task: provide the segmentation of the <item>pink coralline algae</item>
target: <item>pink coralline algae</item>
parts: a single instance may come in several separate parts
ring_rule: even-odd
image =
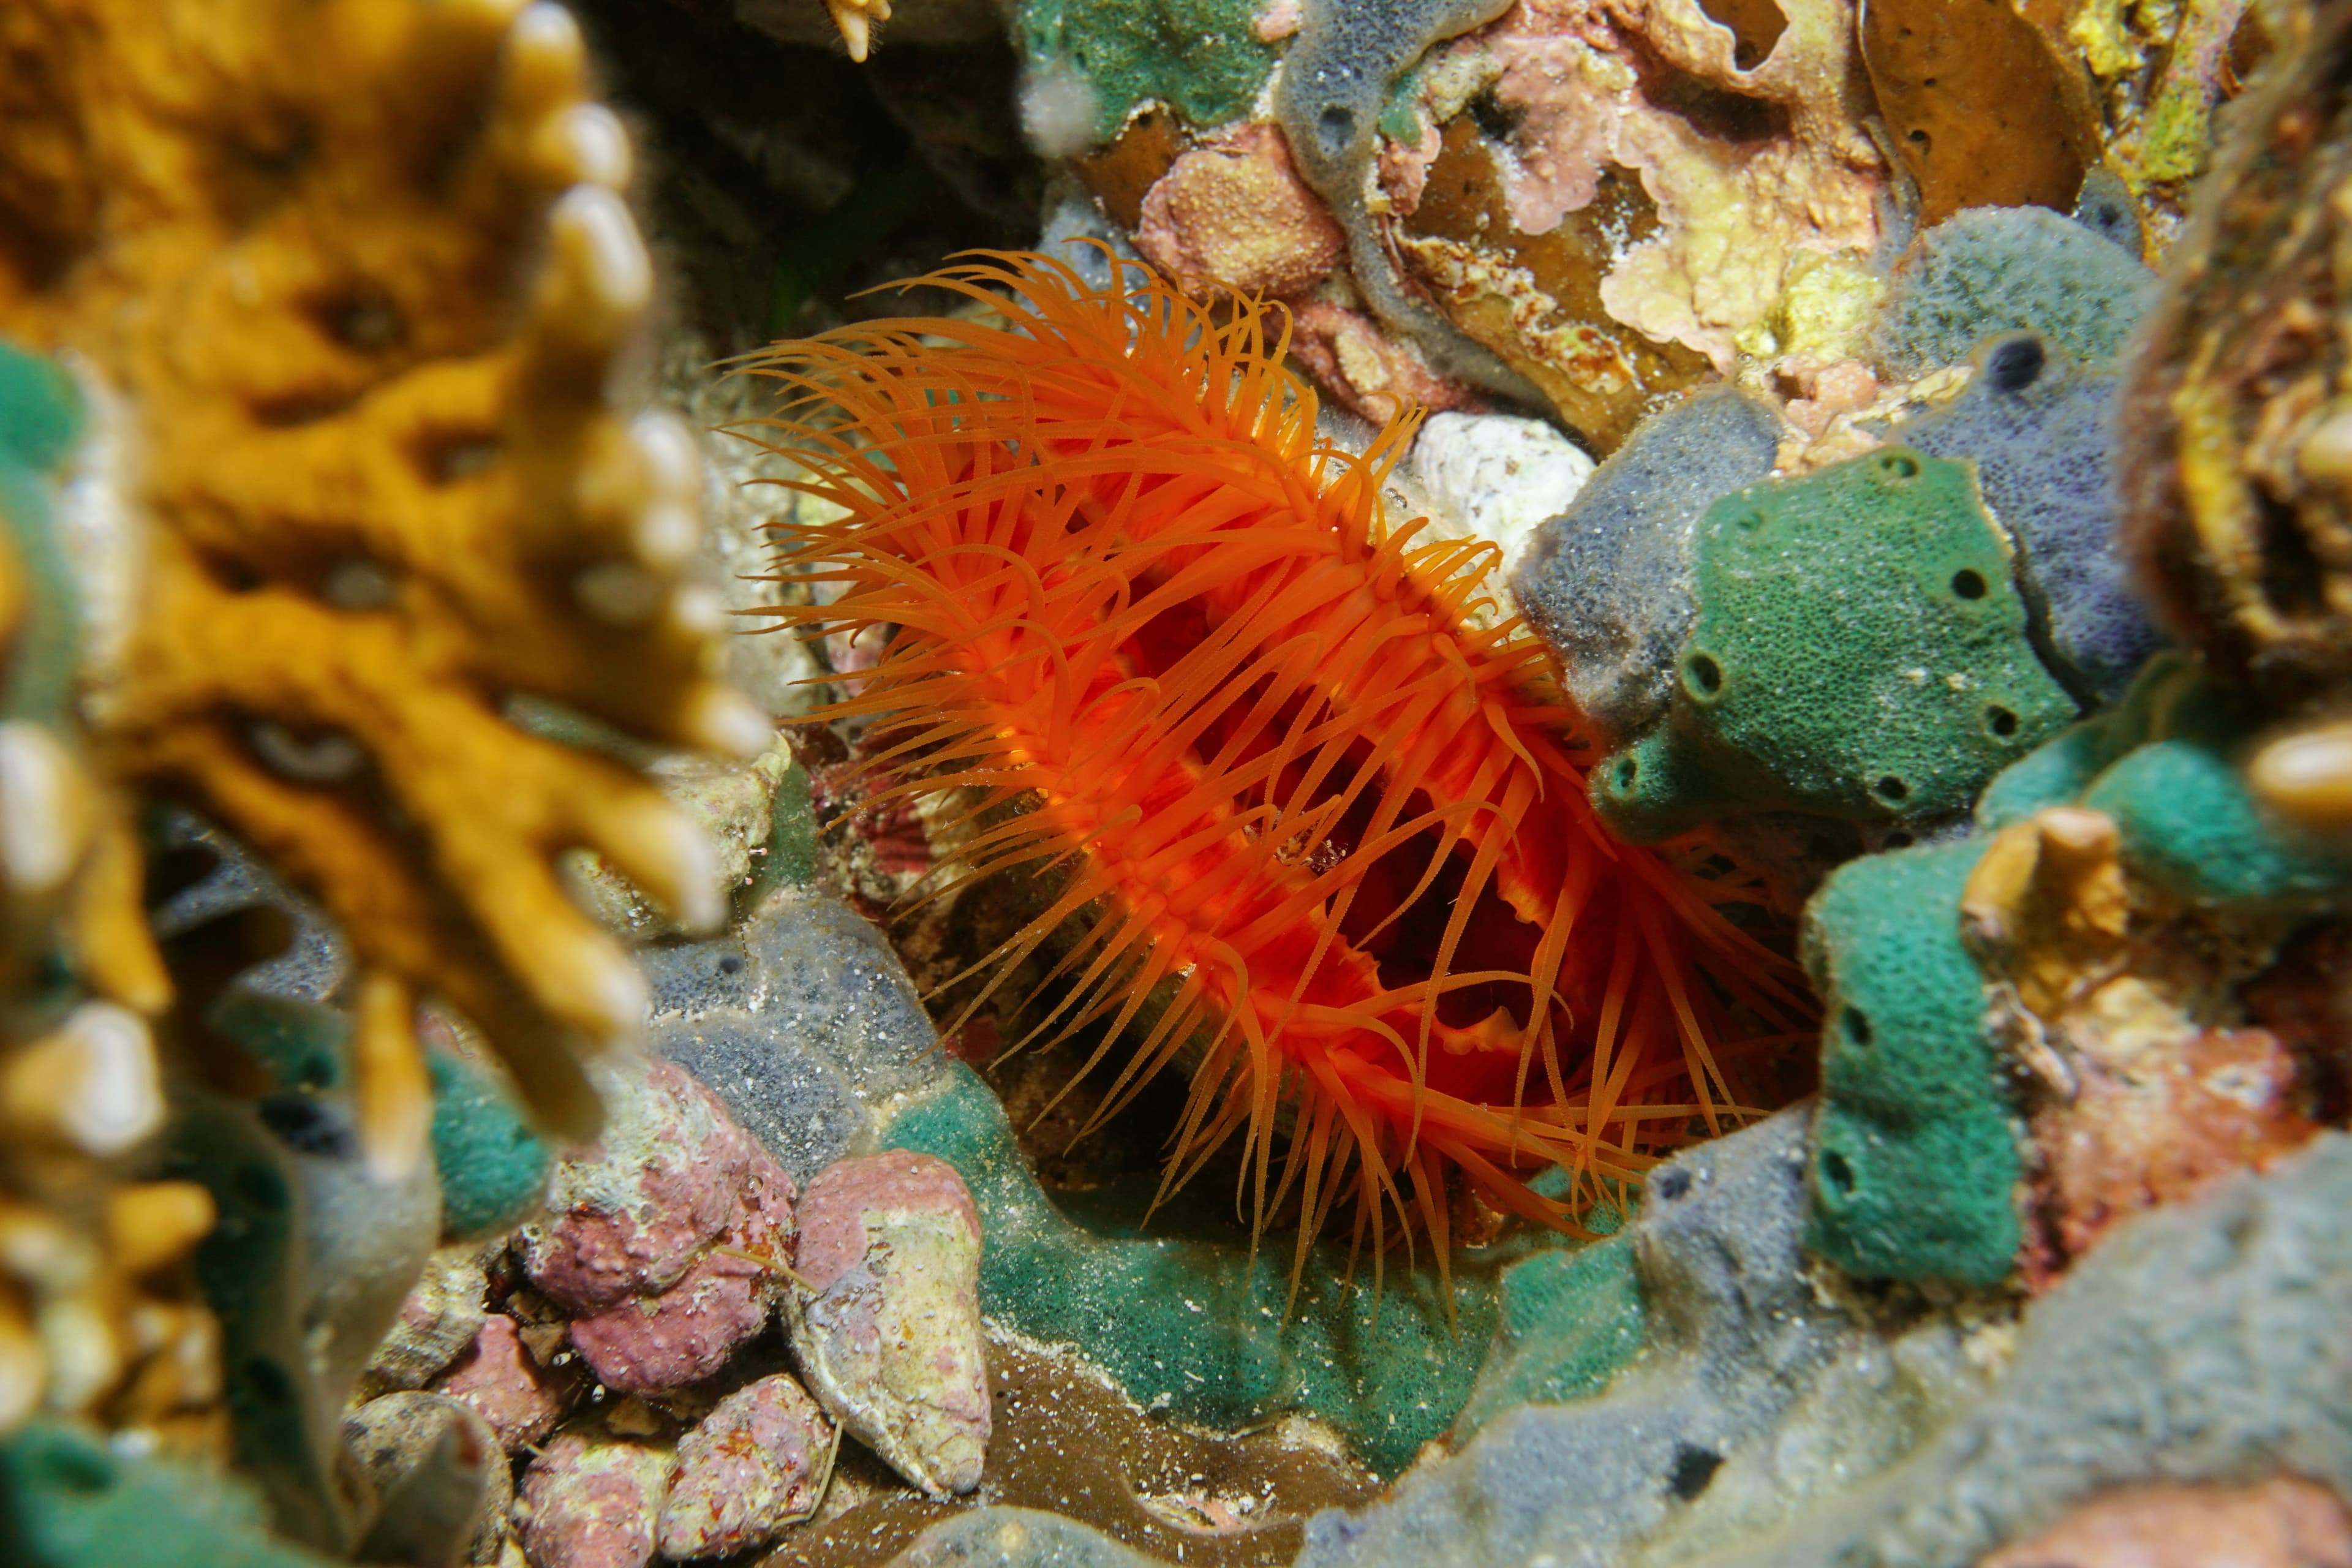
[[[1469,389],[1437,374],[1410,341],[1391,337],[1366,315],[1320,300],[1310,300],[1297,308],[1292,352],[1350,413],[1382,426],[1407,409],[1416,407],[1431,412],[1483,412],[1487,404]]]
[[[788,1294],[795,1352],[812,1390],[836,1420],[908,1479],[934,1496],[972,1490],[979,1483],[992,1420],[978,1295],[981,1226],[971,1196],[955,1168],[930,1155],[895,1152],[840,1161],[815,1178],[802,1203],[797,1279]]]
[[[484,1318],[469,1351],[445,1379],[438,1391],[471,1406],[488,1425],[502,1447],[510,1453],[541,1441],[560,1423],[577,1391],[580,1379],[570,1368],[540,1366],[521,1341],[515,1320],[495,1312]]]
[[[766,1157],[734,1122],[713,1094],[673,1064],[655,1060],[635,1074],[624,1068],[608,1092],[609,1122],[599,1142],[558,1166],[550,1184],[550,1220],[525,1228],[522,1253],[531,1283],[557,1303],[577,1311],[593,1311],[668,1289],[743,1212],[753,1167]],[[781,1191],[788,1204],[791,1184],[785,1177]]]
[[[1979,1568],[2352,1568],[2352,1507],[2327,1489],[2295,1476],[2279,1476],[2257,1485],[2242,1487],[2158,1484],[2122,1489],[2102,1495],[2032,1538],[2004,1548],[1981,1561]]]
[[[523,1547],[532,1568],[645,1568],[654,1556],[657,1521],[676,1460],[668,1452],[639,1444],[567,1433],[554,1439],[531,1467],[525,1479],[519,1512]]]
[[[656,1062],[614,1095],[614,1118],[600,1146],[559,1166],[551,1186],[556,1216],[525,1231],[524,1258],[532,1285],[574,1316],[571,1342],[603,1384],[625,1393],[656,1394],[709,1375],[768,1321],[781,1268],[790,1266],[793,1193],[790,1177],[730,1118],[713,1094],[670,1063]]]
[[[778,1373],[759,1379],[724,1398],[678,1445],[677,1471],[659,1521],[658,1547],[667,1558],[689,1559],[731,1553],[771,1542],[787,1525],[813,1515],[824,1491],[836,1441],[835,1426],[792,1375]]]

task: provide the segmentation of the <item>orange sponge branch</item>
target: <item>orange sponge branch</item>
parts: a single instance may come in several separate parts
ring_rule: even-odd
[[[1734,874],[1709,878],[1606,837],[1586,802],[1579,716],[1558,698],[1544,647],[1516,622],[1480,627],[1491,548],[1387,526],[1380,489],[1412,431],[1401,420],[1358,457],[1318,437],[1315,395],[1283,366],[1287,320],[1248,300],[1212,311],[1135,269],[1099,289],[1045,257],[989,255],[927,279],[994,306],[1004,323],[942,318],[851,328],[757,355],[749,367],[782,384],[785,406],[756,437],[796,458],[810,477],[794,487],[842,508],[843,521],[785,536],[780,575],[836,589],[832,602],[778,610],[781,622],[820,632],[894,628],[862,690],[827,713],[882,718],[887,763],[919,771],[896,791],[977,789],[980,812],[1026,797],[1031,809],[974,834],[961,856],[965,879],[1050,861],[1068,870],[1052,907],[993,956],[1006,971],[1071,925],[1055,974],[1073,983],[1047,1027],[1100,1030],[1092,1068],[1118,1048],[1111,1105],[1183,1057],[1192,1077],[1167,1179],[1172,1186],[1239,1135],[1258,1224],[1297,1187],[1305,1238],[1352,1192],[1360,1237],[1383,1241],[1388,1211],[1444,1243],[1449,1171],[1504,1208],[1557,1225],[1575,1213],[1524,1185],[1532,1166],[1566,1164],[1588,1201],[1597,1182],[1636,1179],[1660,1151],[1744,1113],[1737,1066],[1801,1027],[1808,1006],[1793,969],[1725,918],[1721,906],[1753,896]]]

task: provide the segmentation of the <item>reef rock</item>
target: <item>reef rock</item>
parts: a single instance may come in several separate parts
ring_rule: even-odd
[[[417,1389],[433,1380],[474,1344],[486,1318],[487,1281],[480,1244],[457,1244],[437,1249],[401,1306],[397,1321],[372,1357],[365,1371],[378,1386],[388,1389]]]
[[[834,1458],[836,1429],[796,1381],[785,1373],[759,1379],[726,1396],[678,1445],[677,1471],[659,1521],[658,1547],[667,1557],[689,1559],[730,1554],[771,1542],[786,1525],[811,1516],[824,1494]]]
[[[549,1187],[551,1217],[522,1233],[522,1257],[532,1284],[564,1307],[585,1314],[629,1299],[657,1294],[677,1283],[711,1243],[740,1220],[761,1178],[754,1168],[764,1157],[710,1091],[671,1063],[656,1061],[615,1070],[608,1096],[612,1107],[607,1129],[595,1146],[559,1164]],[[779,1172],[782,1194],[789,1201],[791,1182]]]
[[[521,1539],[532,1568],[645,1568],[655,1553],[657,1523],[677,1460],[669,1452],[633,1441],[616,1440],[574,1432],[557,1436],[532,1464],[523,1481],[520,1501]]]
[[[816,1178],[801,1205],[802,1230],[796,1277],[788,1299],[795,1353],[814,1391],[834,1417],[909,1480],[936,1497],[978,1487],[991,1425],[991,1400],[979,1305],[980,1221],[971,1195],[954,1167],[931,1155],[894,1152],[842,1161]]]
[[[2352,1139],[2330,1132],[2265,1175],[2237,1174],[2196,1203],[2143,1214],[2124,1225],[2025,1317],[2010,1354],[1972,1352],[1965,1318],[1864,1331],[1817,1295],[1796,1243],[1801,1220],[1801,1122],[1787,1115],[1688,1154],[1652,1177],[1687,1166],[1694,1180],[1637,1222],[1637,1231],[1700,1220],[1676,1245],[1662,1233],[1644,1247],[1644,1286],[1663,1305],[1663,1338],[1600,1397],[1556,1406],[1528,1405],[1489,1423],[1462,1450],[1404,1479],[1385,1503],[1312,1521],[1300,1568],[1427,1568],[1550,1559],[1561,1568],[1702,1557],[1714,1568],[1924,1568],[1973,1561],[2119,1483],[2223,1481],[2290,1471],[2343,1493],[2352,1479],[2340,1416],[2352,1396],[2352,1241],[2337,1218],[2352,1197]],[[1734,1170],[1759,1171],[1759,1155],[1778,1198],[1760,1204],[1754,1187],[1704,1221],[1708,1192]]]
[[[573,1314],[572,1342],[602,1382],[625,1392],[654,1393],[709,1375],[767,1321],[773,1301],[772,1272],[790,1254],[793,1181],[733,1121],[716,1096],[672,1063],[655,1060],[614,1072],[613,1121],[597,1147],[560,1165],[550,1185],[555,1216],[523,1232],[523,1258],[532,1284]]]
[[[2352,1568],[2352,1509],[2337,1493],[2296,1477],[2280,1476],[2253,1486],[2160,1484],[2120,1489],[2087,1503],[2048,1529],[1982,1559],[1978,1568]]]
[[[441,1384],[438,1391],[472,1407],[487,1421],[501,1446],[511,1453],[541,1441],[561,1422],[577,1391],[579,1381],[575,1372],[564,1367],[542,1367],[525,1346],[514,1318],[494,1312],[483,1318],[470,1351]]]

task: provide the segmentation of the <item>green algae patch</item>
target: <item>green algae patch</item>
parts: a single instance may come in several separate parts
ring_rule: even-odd
[[[2006,1277],[2022,1237],[2013,1194],[2022,1173],[2012,1110],[1984,1024],[1983,980],[1961,940],[1958,910],[1963,888],[1987,841],[1974,840],[1890,852],[1849,863],[1831,877],[1805,910],[1802,956],[1825,1006],[1806,1246],[1853,1273],[1876,1278],[1939,1278],[1989,1286]]]
[[[1715,502],[1701,520],[1695,543],[1695,620],[1682,646],[1664,721],[1594,771],[1593,800],[1612,826],[1631,841],[1652,842],[1729,814],[1784,809],[1864,821],[1937,817],[1965,810],[1988,779],[2074,720],[2075,704],[2034,655],[2007,543],[1986,515],[1966,465],[1890,447],[1794,480],[1757,484]]]
[[[1094,135],[1098,143],[1117,137],[1134,108],[1149,100],[1165,102],[1193,126],[1207,128],[1223,124],[1247,114],[1273,68],[1278,51],[1258,39],[1254,29],[1257,0],[1023,0],[1014,17],[1014,35],[1036,90],[1038,79],[1077,79],[1092,95]]]
[[[270,1538],[258,1500],[242,1482],[195,1466],[118,1454],[99,1436],[57,1421],[36,1421],[0,1443],[0,1561],[30,1568],[327,1568],[328,1559]]]
[[[1286,1318],[1291,1252],[1277,1238],[1251,1258],[1245,1249],[1170,1237],[1105,1237],[1066,1217],[1038,1185],[1019,1152],[1000,1101],[970,1069],[959,1066],[948,1089],[902,1109],[883,1131],[882,1143],[937,1154],[961,1172],[982,1215],[982,1307],[989,1319],[1040,1342],[1075,1344],[1145,1407],[1209,1427],[1234,1431],[1290,1411],[1307,1411],[1339,1431],[1361,1461],[1385,1476],[1402,1470],[1424,1443],[1444,1433],[1468,1402],[1491,1343],[1539,1333],[1547,1313],[1567,1312],[1574,1281],[1542,1272],[1597,1248],[1570,1250],[1553,1236],[1524,1236],[1491,1248],[1457,1254],[1452,1272],[1451,1321],[1434,1268],[1390,1259],[1379,1293],[1348,1284],[1344,1248],[1320,1247]],[[1628,1331],[1623,1306],[1596,1315],[1614,1327],[1547,1370],[1530,1364],[1527,1378],[1569,1392],[1593,1388],[1638,1348],[1638,1321]],[[1599,1264],[1586,1295],[1615,1276]]]

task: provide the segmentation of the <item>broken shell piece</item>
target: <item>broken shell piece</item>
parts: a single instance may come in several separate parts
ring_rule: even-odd
[[[992,1416],[978,1294],[982,1232],[971,1197],[955,1169],[934,1156],[895,1151],[839,1161],[816,1177],[799,1207],[801,1236],[794,1283],[787,1294],[795,1354],[813,1391],[838,1421],[905,1478],[934,1497],[972,1490],[979,1483]]]

